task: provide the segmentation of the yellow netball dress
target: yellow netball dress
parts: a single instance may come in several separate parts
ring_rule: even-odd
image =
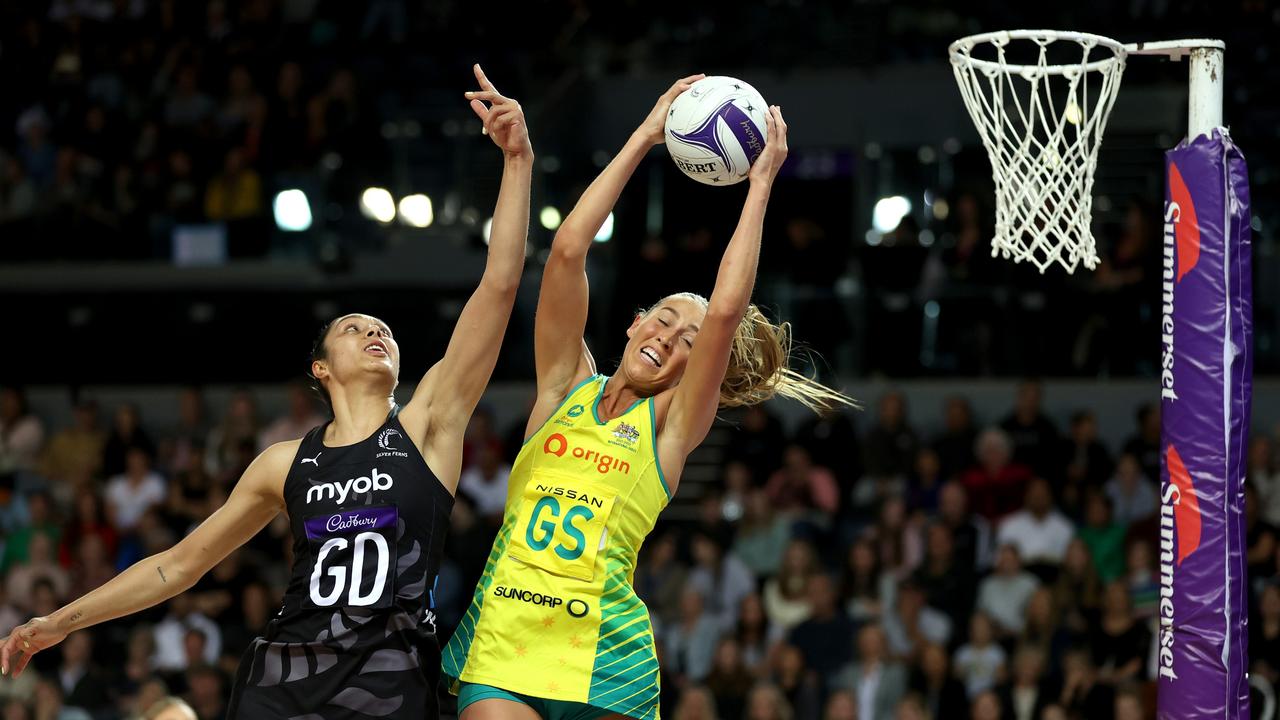
[[[638,551],[670,497],[656,454],[656,428],[652,398],[638,401],[619,417],[602,423],[596,411],[608,377],[595,375],[577,386],[540,430],[525,442],[513,466],[503,523],[469,609],[444,652],[443,668],[456,690],[460,683],[483,685],[540,699],[580,703],[644,720],[658,718],[659,675],[649,611],[631,587]]]

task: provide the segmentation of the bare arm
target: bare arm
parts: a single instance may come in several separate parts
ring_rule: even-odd
[[[594,371],[583,340],[589,296],[585,258],[594,239],[641,160],[653,145],[663,142],[666,115],[672,101],[702,75],[694,75],[679,80],[660,97],[648,116],[609,164],[590,185],[557,231],[543,274],[535,323],[535,349],[537,396],[526,434],[531,434],[541,425],[574,385]]]
[[[71,632],[127,615],[163,602],[189,589],[206,572],[267,525],[284,507],[283,484],[299,441],[276,444],[263,452],[247,469],[225,504],[186,537],[169,549],[140,561],[100,587],[45,617],[36,618],[17,628],[0,645],[0,673],[18,675],[35,653],[59,643]]]
[[[664,466],[675,478],[688,454],[704,439],[712,424],[719,404],[720,388],[728,365],[735,333],[749,304],[755,281],[765,213],[773,181],[787,154],[787,127],[777,106],[772,106],[766,116],[767,128],[766,148],[750,169],[750,186],[737,227],[724,252],[707,312],[691,351],[684,375],[674,391],[666,421],[659,438],[659,453]]]
[[[534,156],[520,104],[498,93],[477,64],[474,69],[482,90],[467,93],[471,106],[484,123],[486,132],[504,152],[504,170],[491,228],[486,266],[481,280],[462,311],[443,358],[429,370],[406,409],[409,416],[418,415],[427,448],[439,430],[447,430],[446,435],[460,437],[466,423],[480,399],[492,375],[514,303],[523,268],[528,231],[531,175]]]

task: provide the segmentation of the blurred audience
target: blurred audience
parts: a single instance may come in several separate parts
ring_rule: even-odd
[[[1077,412],[1070,444],[1060,444],[1046,476],[1016,463],[1006,430],[989,428],[974,439],[968,401],[954,395],[941,422],[950,441],[911,447],[909,466],[866,506],[840,500],[838,489],[868,482],[816,464],[805,442],[765,411],[720,441],[736,451],[684,492],[702,492],[681,517],[664,517],[643,550],[632,581],[649,608],[662,655],[666,712],[678,717],[821,718],[1124,718],[1146,716],[1159,585],[1157,548],[1150,533],[1158,499],[1135,454],[1120,454],[1113,476],[1070,469],[1075,462],[1093,469],[1105,451]],[[79,399],[31,456],[39,459],[23,484],[1,477],[0,630],[5,631],[107,581],[132,559],[165,549],[222,503],[240,465],[277,431],[290,437],[324,421],[300,386],[287,389],[279,421],[260,429],[255,398],[237,391],[221,413],[206,413],[200,390],[181,389],[171,427],[144,428],[137,407],[119,404],[110,433],[97,429],[93,400]],[[287,527],[270,528],[162,608],[73,635],[22,679],[0,679],[0,700],[30,711],[86,712],[92,720],[142,716],[150,706],[174,696],[155,717],[220,717],[243,649],[268,625],[287,583]],[[508,455],[489,418],[474,426],[436,600],[443,633],[455,626],[483,569],[504,503]],[[1244,508],[1251,576],[1250,670],[1259,678],[1280,681],[1280,534],[1265,516],[1266,443],[1255,442]],[[895,399],[886,419],[856,437],[861,451],[903,436]],[[1055,491],[1075,482],[1080,492],[1078,508],[1070,514]],[[107,455],[118,454],[122,472],[107,476]],[[944,454],[954,469],[976,462],[957,476],[942,472]]]

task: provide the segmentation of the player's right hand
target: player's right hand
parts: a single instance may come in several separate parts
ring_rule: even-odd
[[[680,94],[689,89],[694,82],[706,76],[700,73],[680,79],[660,97],[654,107],[635,133],[652,144],[662,144],[665,140],[665,127],[668,114],[672,103]]]
[[[0,644],[0,674],[16,677],[24,670],[31,658],[35,653],[53,646],[65,639],[66,632],[58,629],[57,624],[48,617],[37,617],[16,628]]]

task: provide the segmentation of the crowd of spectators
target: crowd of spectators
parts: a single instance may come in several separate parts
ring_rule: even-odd
[[[68,426],[49,429],[28,407],[22,391],[11,387],[0,392],[0,578],[0,633],[33,617],[47,614],[69,600],[97,588],[136,560],[167,548],[224,503],[228,493],[252,459],[268,444],[299,437],[323,420],[307,387],[290,387],[287,412],[269,422],[260,417],[252,394],[235,392],[222,412],[211,413],[198,389],[187,389],[177,396],[177,424],[162,429],[147,424],[132,404],[100,409],[92,399],[76,403]],[[200,718],[223,718],[231,678],[241,653],[271,618],[287,580],[288,526],[284,516],[216,567],[191,590],[158,607],[116,623],[72,634],[58,649],[38,656],[23,676],[0,678],[0,716],[8,720],[73,720],[140,716],[170,695],[183,695]]]
[[[811,420],[789,431],[765,407],[752,408],[732,419],[719,480],[683,491],[702,492],[695,521],[660,522],[641,553],[633,584],[650,608],[662,663],[663,714],[679,720],[824,718],[828,720],[942,718],[1025,720],[1143,718],[1154,713],[1153,641],[1158,595],[1156,528],[1160,420],[1153,405],[1138,410],[1131,438],[1115,449],[1099,441],[1095,415],[1083,408],[1061,426],[1042,411],[1040,384],[1024,382],[1005,417],[977,418],[963,394],[947,399],[941,428],[916,426],[902,394],[888,391],[866,412]],[[249,461],[268,443],[300,436],[323,419],[304,385],[290,388],[287,411],[268,424],[248,392],[234,393],[220,413],[211,411],[195,387],[179,393],[174,426],[151,426],[130,404],[106,409],[82,399],[67,427],[46,427],[15,387],[0,392],[0,633],[100,585],[139,558],[168,547],[221,504]],[[150,611],[77,633],[56,649],[36,656],[30,673],[0,680],[0,718],[130,718],[167,694],[183,696],[202,720],[223,717],[229,685],[244,647],[266,626],[287,582],[291,538],[283,516],[219,565],[189,591]],[[436,597],[440,624],[447,632],[463,614],[501,519],[511,460],[520,446],[520,426],[504,432],[482,408],[468,428],[460,486]],[[1268,680],[1280,679],[1280,473],[1273,441],[1265,432],[1251,443],[1246,511],[1251,588],[1251,672]]]
[[[320,57],[324,45],[295,39],[301,29],[283,22],[277,2],[60,1],[49,3],[18,3],[0,10],[0,76],[8,90],[0,103],[0,225],[6,238],[4,258],[123,259],[169,258],[172,232],[181,225],[218,223],[226,228],[232,254],[259,257],[268,250],[269,196],[285,177],[316,174],[326,164],[353,174],[377,155],[381,134],[354,71],[338,57]],[[57,237],[58,243],[11,242],[14,238]]]
[[[419,145],[454,148],[460,139],[441,129],[451,117],[422,74],[463,71],[484,44],[484,54],[534,95],[576,77],[599,78],[700,67],[769,67],[788,74],[835,67],[941,62],[947,42],[965,33],[1010,24],[1038,27],[1141,28],[1152,36],[1220,36],[1232,47],[1259,49],[1234,54],[1227,113],[1234,134],[1250,152],[1257,245],[1266,245],[1279,214],[1271,200],[1280,160],[1271,150],[1277,110],[1269,88],[1276,72],[1261,40],[1280,23],[1280,15],[1258,0],[1225,3],[1095,3],[1062,8],[972,2],[962,13],[931,2],[773,3],[768,13],[737,15],[731,32],[711,9],[636,7],[629,3],[555,3],[516,8],[506,22],[495,22],[480,5],[450,1],[417,4],[396,0],[357,4],[312,0],[59,0],[49,3],[9,3],[0,12],[0,195],[0,260],[154,259],[171,257],[175,229],[190,225],[222,227],[233,258],[299,252],[320,256],[315,242],[302,251],[272,230],[271,197],[284,187],[307,187],[318,223],[331,223],[342,243],[360,245],[362,234],[379,235],[376,224],[354,222],[360,189],[426,173],[421,156],[397,148],[407,166],[391,173],[386,128],[411,120]],[[929,200],[873,248],[862,241],[869,217],[838,230],[792,207],[774,267],[786,292],[765,294],[838,372],[924,373],[1152,375],[1156,328],[1159,163],[1153,160],[1147,195],[1114,197],[1108,222],[1098,202],[1101,269],[1068,286],[991,260],[986,248],[993,231],[989,189],[969,181],[990,174],[977,146],[965,149],[978,165],[946,182],[912,176],[911,195],[925,190],[952,208],[949,217]],[[646,240],[639,261],[677,273],[698,266],[716,246],[704,228],[668,228]],[[574,134],[547,127],[551,155],[587,158],[599,148],[572,146]],[[1274,363],[1270,343],[1259,343],[1260,368]],[[862,307],[854,308],[842,286],[863,289]],[[634,298],[620,293],[613,304],[630,306]],[[916,167],[913,158],[898,158],[892,165]],[[854,184],[881,182],[855,174]]]
[[[900,394],[887,393],[866,413],[810,422],[790,432],[764,408],[737,417],[716,486],[701,499],[696,523],[661,523],[642,553],[634,584],[651,609],[663,661],[663,713],[678,719],[1138,718],[1153,713],[1152,650],[1158,584],[1154,522],[1160,466],[1158,408],[1139,408],[1131,438],[1119,448],[1101,443],[1092,411],[1049,419],[1035,383],[1022,385],[1006,417],[977,418],[962,394],[947,400],[942,428],[920,427]],[[167,258],[176,226],[214,222],[226,227],[232,255],[261,256],[269,243],[269,197],[286,182],[319,185],[354,203],[363,170],[383,162],[383,125],[423,73],[466,67],[478,44],[529,79],[579,67],[594,77],[699,66],[803,69],[936,61],[946,42],[969,31],[1007,25],[1076,26],[1044,4],[973,3],[966,18],[938,3],[773,3],[737,19],[760,32],[726,31],[712,8],[640,9],[634,2],[526,4],[498,23],[488,5],[458,2],[285,0],[53,0],[0,6],[0,254],[4,260]],[[991,209],[966,188],[940,188],[951,214],[925,227],[911,217],[873,249],[797,211],[771,240],[761,290],[804,339],[841,370],[987,375],[1058,363],[1054,372],[1148,374],[1155,340],[1152,283],[1159,238],[1148,197],[1134,200],[1116,225],[1099,229],[1104,264],[1098,272],[1061,289],[990,259]],[[219,506],[257,451],[323,421],[305,388],[297,387],[283,416],[268,424],[247,392],[214,412],[196,388],[180,393],[174,425],[160,427],[131,406],[103,407],[82,398],[66,427],[48,426],[12,387],[0,394],[0,633],[104,583],[131,563],[176,541]],[[203,720],[221,718],[239,654],[277,608],[292,547],[282,518],[170,604],[72,636],[20,678],[0,678],[0,719],[98,720],[139,715],[168,695],[182,695]],[[1277,117],[1267,39],[1280,20],[1267,2],[1093,4],[1094,28],[1139,26],[1151,37],[1215,35],[1248,52],[1233,53],[1226,113],[1238,137],[1272,137]],[[521,438],[480,413],[472,424],[437,600],[442,628],[459,620],[499,523],[510,465]],[[1280,467],[1272,436],[1252,440],[1246,501],[1253,674],[1280,681]],[[712,278],[717,244],[705,227],[639,242],[639,278]],[[1274,225],[1275,148],[1259,141],[1250,151],[1259,236]],[[860,267],[867,314],[852,319],[840,287]]]

